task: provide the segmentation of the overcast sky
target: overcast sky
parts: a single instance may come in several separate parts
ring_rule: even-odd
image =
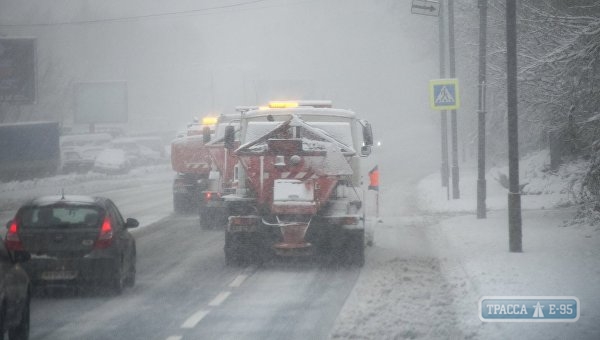
[[[373,123],[378,139],[405,143],[401,136],[410,136],[437,143],[438,136],[430,133],[437,130],[439,115],[428,108],[428,79],[438,78],[437,18],[410,14],[410,2],[387,0],[337,0],[305,1],[301,0],[164,1],[40,1],[17,2],[1,0],[0,5],[0,35],[7,37],[37,37],[37,103],[21,110],[68,122],[73,118],[73,84],[78,82],[121,80],[127,81],[129,124],[135,126],[178,128],[193,117],[211,113],[231,112],[234,106],[263,104],[270,99],[331,99],[337,107],[352,109]]]

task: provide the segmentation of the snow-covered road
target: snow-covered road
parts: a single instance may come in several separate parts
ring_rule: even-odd
[[[568,206],[570,194],[561,189],[560,178],[545,179],[548,190],[541,195],[523,195],[523,253],[509,253],[506,203],[506,191],[493,178],[493,171],[488,178],[488,218],[479,220],[475,216],[476,173],[466,166],[461,175],[461,200],[447,200],[445,188],[441,188],[438,173],[422,178],[417,173],[386,188],[381,198],[381,221],[374,226],[374,246],[367,248],[367,260],[329,335],[332,339],[507,339],[600,339],[600,295],[598,288],[600,284],[600,229],[597,225],[571,224],[575,209]],[[0,216],[7,220],[19,201],[33,195],[53,193],[61,186],[67,192],[108,194],[116,201],[125,215],[140,218],[143,227],[135,231],[143,234],[146,226],[170,214],[172,209],[170,191],[172,176],[168,168],[141,169],[132,175],[108,179],[94,174],[83,177],[59,177],[38,182],[12,183],[0,185],[0,200],[4,208]],[[484,323],[478,317],[478,301],[483,296],[577,296],[581,302],[581,317],[576,323]],[[251,299],[263,289],[269,289],[269,275],[304,277],[320,274],[301,270],[280,272],[277,267],[256,275],[242,295],[235,297],[240,301]],[[302,304],[305,313],[311,313],[310,304]],[[218,248],[211,257],[222,260]],[[145,272],[157,272],[148,263]],[[141,279],[150,286],[151,275]],[[540,174],[534,172],[535,181],[541,181]],[[234,272],[227,271],[228,277],[235,278]],[[238,326],[230,321],[229,328]],[[374,192],[369,192],[371,204]],[[214,268],[214,261],[206,264]]]

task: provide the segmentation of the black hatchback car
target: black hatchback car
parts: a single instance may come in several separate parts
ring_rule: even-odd
[[[139,226],[138,220],[131,218],[124,220],[116,205],[109,198],[84,196],[46,196],[33,199],[25,203],[20,207],[15,216],[7,225],[8,230],[5,239],[6,245],[9,251],[30,253],[31,259],[23,264],[34,286],[77,285],[93,285],[111,289],[119,295],[125,286],[135,285],[136,265],[136,249],[135,240],[127,229]]]
[[[3,242],[0,242],[0,339],[4,339],[4,335],[7,331],[10,340],[25,340],[29,338],[30,306],[30,282],[26,273],[21,267],[19,263],[27,260],[28,256],[23,253],[11,254],[6,248]]]

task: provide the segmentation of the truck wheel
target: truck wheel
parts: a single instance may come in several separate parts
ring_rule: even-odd
[[[261,260],[257,250],[257,235],[254,233],[239,232],[235,233],[226,232],[224,249],[227,264],[241,266],[254,262],[258,262]]]
[[[186,209],[185,208],[185,203],[186,203],[180,196],[176,195],[174,195],[173,198],[173,204],[174,212],[177,213],[184,213]]]
[[[350,252],[349,256],[350,264],[361,267],[365,264],[365,242],[364,233],[362,230],[358,232],[351,232],[348,239],[349,245],[348,249]]]
[[[237,237],[234,233],[226,232],[225,235],[225,242],[224,249],[226,261],[226,265],[240,265],[240,256],[239,252],[240,252],[239,242]]]

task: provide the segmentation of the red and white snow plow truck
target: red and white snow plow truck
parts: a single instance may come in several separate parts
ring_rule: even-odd
[[[194,123],[189,125],[185,135],[172,141],[171,146],[171,161],[172,169],[177,172],[173,184],[173,205],[175,213],[189,213],[197,210],[202,201],[202,192],[207,188],[211,165],[210,155],[204,145],[209,142],[217,120],[216,117],[204,117],[201,122]]]
[[[208,186],[202,193],[204,203],[200,205],[199,214],[200,224],[202,228],[209,229],[223,227],[227,224],[228,218],[228,213],[226,203],[223,196],[235,193],[237,182],[234,182],[234,169],[237,162],[237,159],[232,149],[239,147],[239,140],[236,135],[233,148],[226,148],[224,142],[225,131],[228,126],[232,127],[238,136],[239,134],[240,118],[242,113],[258,107],[240,106],[236,108],[237,114],[223,114],[219,116],[212,139],[206,146],[212,162],[212,167],[209,175]]]
[[[250,262],[261,262],[275,255],[284,256],[318,255],[333,259],[338,263],[362,266],[364,262],[365,228],[360,183],[360,158],[370,155],[373,138],[370,123],[357,118],[354,112],[332,108],[329,101],[284,102],[271,102],[268,107],[246,112],[241,115],[239,138],[241,146],[235,148],[235,127],[226,128],[224,143],[226,148],[235,152],[238,162],[234,171],[234,179],[237,183],[235,194],[224,196],[229,213],[225,234],[224,252],[228,264],[242,264]]]

